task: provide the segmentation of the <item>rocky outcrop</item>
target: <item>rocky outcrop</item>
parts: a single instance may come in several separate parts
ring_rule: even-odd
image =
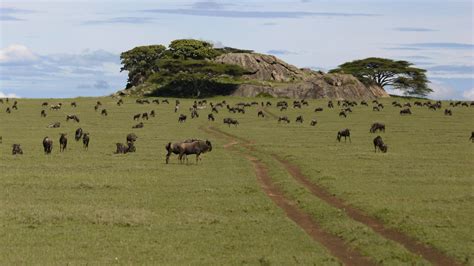
[[[384,97],[390,97],[384,90],[377,86],[366,86],[353,76],[346,74],[328,74],[307,69],[300,69],[292,65],[288,64],[274,56],[252,53],[228,53],[220,56],[214,60],[220,63],[240,65],[250,72],[242,78],[249,81],[239,85],[233,95],[237,96],[250,97],[256,96],[261,93],[269,94],[275,97],[306,98],[359,99],[368,99]]]

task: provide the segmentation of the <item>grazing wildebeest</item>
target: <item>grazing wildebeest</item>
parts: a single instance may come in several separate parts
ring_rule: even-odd
[[[422,103],[419,101],[415,101],[414,104],[416,106],[422,106]]]
[[[412,114],[410,109],[408,108],[404,109],[403,108],[400,112],[400,115],[411,115]]]
[[[468,103],[467,102],[463,102],[461,105],[461,106],[468,107],[469,107]]]
[[[107,116],[108,114],[107,110],[105,109],[104,108],[101,112],[102,117],[103,116]]]
[[[125,144],[120,143],[116,143],[116,152],[114,153],[119,154],[124,154],[128,152],[128,148],[130,147],[123,145]]]
[[[378,129],[378,131],[382,131],[385,132],[385,124],[376,122],[374,123],[373,123],[369,131],[371,132],[369,133],[375,133]]]
[[[218,112],[218,110],[216,106],[214,106],[213,108],[212,106],[211,112],[219,113]]]
[[[304,121],[302,116],[301,115],[296,118],[296,123],[303,123]]]
[[[46,110],[42,110],[40,116],[42,117],[46,117],[47,115],[45,111]]]
[[[365,101],[361,101],[360,103],[361,105],[368,106],[368,103]]]
[[[349,139],[351,143],[350,130],[351,129],[347,129],[347,128],[339,131],[338,131],[337,135],[337,139],[340,143],[342,137],[346,138],[345,139],[346,142],[348,136]]]
[[[376,106],[380,109],[384,109],[384,105],[381,103],[380,103]]]
[[[317,120],[313,119],[313,121],[312,119],[310,125],[313,126],[315,126],[317,124]]]
[[[332,101],[328,101],[327,107],[330,108],[334,108],[334,105]]]
[[[407,103],[403,104],[403,107],[411,107],[411,104],[410,103]]]
[[[384,153],[386,153],[388,149],[388,146],[385,144],[380,136],[376,136],[378,137],[374,138],[373,142],[375,150],[376,153],[377,149],[377,148]]]
[[[132,133],[131,133],[127,135],[126,139],[127,143],[130,142],[135,142],[137,139],[138,138],[136,134]]]
[[[396,103],[392,105],[395,107],[403,108],[402,107],[402,105],[400,103]]]
[[[208,121],[215,121],[215,119],[212,113],[208,114]]]
[[[80,122],[79,118],[75,115],[67,115],[66,117],[66,121],[69,121],[71,119],[77,122]]]
[[[90,138],[89,133],[84,133],[83,136],[83,148],[87,150],[89,145]]]
[[[12,106],[12,110],[18,110],[18,108],[16,104],[16,101],[15,104]]]
[[[99,101],[97,101],[96,104],[98,106],[102,106],[102,103]]]
[[[82,128],[78,128],[77,130],[76,128],[75,135],[75,140],[78,141],[80,140],[83,134],[83,132]]]
[[[323,110],[323,108],[321,107],[317,107],[319,108],[315,108],[314,112],[322,112]]]
[[[280,111],[284,111],[288,109],[287,108],[286,106],[282,106],[280,109]]]
[[[131,127],[135,129],[138,128],[143,128],[144,126],[143,122],[141,122],[133,126]]]
[[[159,104],[159,102],[160,104],[159,99],[155,99],[151,101],[153,102],[151,103],[154,103]]]
[[[148,120],[149,119],[148,115],[149,114],[145,112],[145,113],[142,114],[142,119],[144,119]]]
[[[59,128],[60,126],[60,122],[56,122],[51,124],[50,124],[46,127],[49,128]]]
[[[452,111],[448,109],[446,109],[445,108],[444,115],[452,116]]]
[[[474,141],[474,131],[471,133],[471,137],[468,139],[471,140],[473,143]]]
[[[20,144],[13,144],[12,147],[12,155],[23,154],[23,152]]]
[[[153,109],[151,112],[150,110],[150,115],[151,117],[155,117],[155,112]]]
[[[281,116],[278,118],[278,122],[279,124],[282,120],[283,121],[287,123],[290,123],[290,121],[288,117],[286,116]]]
[[[49,137],[45,137],[43,140],[43,146],[45,154],[50,154],[52,151],[53,145],[53,141]]]
[[[260,117],[265,117],[264,112],[262,111],[258,111],[258,112],[257,116]]]
[[[75,108],[76,106],[77,108],[77,103],[75,102],[71,102],[71,107]]]
[[[178,122],[181,123],[185,122],[187,118],[187,116],[183,114],[180,114],[179,119],[178,117]]]
[[[67,138],[65,133],[61,133],[60,136],[59,142],[60,146],[60,152],[66,151],[65,150],[67,147]]]
[[[141,115],[142,114],[137,114],[133,116],[133,120],[139,120]]]
[[[228,124],[229,128],[230,126],[231,125],[235,125],[235,126],[239,125],[239,123],[236,119],[230,118],[224,118],[223,121],[224,124]]]
[[[339,117],[343,117],[342,116],[346,118],[347,116],[345,112],[343,111],[342,110],[339,114]]]
[[[165,99],[161,101],[163,102],[162,103],[170,104],[168,103],[170,102],[166,99]]]
[[[268,107],[272,106],[272,103],[268,101],[267,101],[265,105],[267,106],[265,107]]]
[[[373,111],[380,111],[380,109],[376,106],[374,106],[373,109]]]
[[[121,99],[120,98],[117,102],[117,105],[120,106],[123,104],[123,100]]]
[[[43,102],[42,105],[42,107],[47,106],[48,106],[48,102]]]
[[[6,113],[10,114],[11,113],[11,109],[8,107],[7,106]]]
[[[191,117],[192,119],[196,118],[200,117],[199,116],[198,112],[194,109],[191,111]]]
[[[352,109],[350,108],[346,108],[342,111],[352,113]]]

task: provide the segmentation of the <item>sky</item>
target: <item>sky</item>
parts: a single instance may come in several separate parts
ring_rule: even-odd
[[[0,97],[49,98],[108,95],[126,86],[127,72],[120,72],[120,53],[141,45],[162,44],[167,45],[174,39],[192,38],[209,41],[218,46],[228,46],[272,54],[294,65],[327,71],[345,62],[368,57],[381,57],[411,61],[418,67],[427,69],[431,88],[435,91],[428,97],[436,99],[474,100],[474,62],[473,1],[403,0],[364,0],[360,1],[342,0],[308,0],[248,1],[244,0],[160,1],[135,0],[131,1],[70,0],[0,0]]]

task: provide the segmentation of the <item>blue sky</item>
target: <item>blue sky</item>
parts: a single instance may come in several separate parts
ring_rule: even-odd
[[[182,38],[193,38],[211,41],[215,44],[254,50],[258,52],[273,54],[296,66],[327,70],[348,61],[373,56],[408,60],[427,70],[432,87],[435,91],[430,97],[437,99],[474,99],[474,60],[473,1],[402,0],[396,1],[386,0],[346,1],[338,0],[250,1],[239,0],[229,1],[86,1],[0,0],[0,96],[5,95],[25,97],[65,97],[106,95],[123,88],[126,82],[126,73],[120,73],[120,53],[139,45],[158,44],[167,44],[172,40]]]

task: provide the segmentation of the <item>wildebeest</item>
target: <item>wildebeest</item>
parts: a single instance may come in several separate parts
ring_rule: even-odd
[[[101,112],[102,117],[103,116],[107,116],[108,114],[107,110],[105,109],[104,108]]]
[[[133,116],[133,120],[139,120],[141,115],[142,114],[137,114]]]
[[[342,110],[339,114],[339,117],[345,117],[346,119],[347,115],[344,111],[343,112]]]
[[[239,125],[239,123],[236,119],[230,118],[224,118],[223,121],[224,124],[228,124],[229,128],[230,126],[231,125],[235,125],[235,126]]]
[[[78,141],[80,140],[83,134],[83,132],[82,128],[78,128],[77,130],[76,128],[75,135],[75,140]]]
[[[59,103],[56,105],[52,105],[50,106],[50,110],[60,110],[62,106],[62,105],[63,104]]]
[[[13,144],[12,147],[12,155],[23,154],[23,152],[20,144]]]
[[[151,101],[153,102],[152,103],[160,104],[159,99],[155,99]]]
[[[404,109],[403,108],[400,112],[400,115],[411,115],[412,114],[410,109],[408,108]]]
[[[148,120],[149,119],[148,114],[147,112],[146,112],[142,114],[142,119],[144,119]]]
[[[11,110],[8,106],[6,109],[6,113],[10,114],[11,112]]]
[[[155,112],[153,109],[151,112],[150,110],[150,115],[151,117],[155,117]]]
[[[178,159],[182,163],[185,155],[187,159],[187,155],[196,154],[196,165],[200,159],[199,157],[201,154],[212,151],[212,145],[210,141],[206,140],[196,140],[192,139],[194,140],[189,140],[172,144],[171,142],[166,145],[167,154],[166,157],[166,162],[168,165],[170,155],[173,153],[179,155]]]
[[[45,110],[42,110],[40,116],[42,117],[46,117],[47,115]]]
[[[187,118],[187,116],[183,114],[180,114],[179,119],[178,117],[178,122],[181,123],[185,122]]]
[[[374,123],[373,123],[370,129],[370,133],[375,133],[378,129],[378,131],[382,131],[385,132],[385,124],[376,122]]]
[[[65,150],[67,147],[67,141],[68,141],[65,133],[61,133],[60,136],[59,142],[60,146],[60,152],[66,151]]]
[[[99,105],[95,105],[94,108],[95,112],[96,111],[99,109]]]
[[[323,108],[321,107],[317,107],[319,108],[315,108],[314,112],[322,112],[323,110]]]
[[[337,139],[340,143],[342,137],[346,138],[345,139],[345,141],[346,141],[348,137],[351,143],[350,130],[351,129],[347,129],[348,128],[338,131],[337,135]]]
[[[60,126],[60,122],[54,122],[56,123],[52,123],[47,126],[47,128],[59,128]]]
[[[471,137],[468,139],[471,140],[473,143],[474,141],[474,131],[471,133]]]
[[[374,138],[373,142],[375,150],[376,153],[377,149],[377,148],[384,153],[386,153],[388,149],[388,146],[385,144],[380,136],[376,136],[378,137]]]
[[[361,105],[368,106],[368,103],[365,101],[361,101],[360,103]]]
[[[303,123],[304,121],[302,116],[301,115],[296,118],[296,123]]]
[[[444,113],[445,114],[443,115],[452,116],[452,111],[449,109],[445,109]]]
[[[53,141],[49,137],[45,137],[43,140],[43,146],[45,154],[50,154],[52,151],[53,145]]]
[[[123,104],[123,99],[119,99],[117,102],[117,105],[120,106]]]
[[[76,106],[77,108],[77,103],[75,102],[71,102],[71,107],[75,108]]]
[[[380,103],[376,106],[380,109],[384,109],[384,105],[381,103]]]
[[[71,119],[77,122],[80,122],[79,118],[75,115],[67,115],[66,117],[66,121],[69,121]]]
[[[129,142],[134,142],[138,139],[137,135],[133,133],[129,133],[126,138],[126,141]]]
[[[327,107],[330,108],[334,108],[334,105],[332,101],[328,101]]]
[[[102,106],[102,103],[99,101],[97,101],[96,104],[98,106]]]
[[[373,111],[380,111],[380,109],[376,106],[374,106],[373,109]]]
[[[121,143],[116,143],[116,154],[123,154],[132,152],[136,152],[136,149],[133,142],[129,142],[128,141],[127,146]]]
[[[42,107],[48,106],[48,102],[43,102],[42,105]]]
[[[163,103],[169,104],[169,101],[166,99],[165,99],[160,102]]]
[[[90,139],[89,133],[84,133],[83,136],[82,141],[83,139],[83,148],[87,150],[89,145]]]
[[[350,108],[345,108],[343,111],[347,113],[347,112],[352,113],[352,109]]]
[[[212,113],[208,114],[208,121],[215,121],[215,119]]]
[[[144,126],[143,122],[141,122],[133,126],[131,127],[135,129],[138,128],[143,128]]]
[[[287,123],[290,123],[290,121],[288,117],[286,116],[280,116],[278,119],[278,123],[282,122],[283,121]]]
[[[258,112],[257,116],[260,117],[265,117],[264,112],[262,111],[258,111]]]
[[[200,117],[199,116],[198,112],[194,109],[191,111],[191,117],[192,119],[196,118]]]
[[[317,120],[313,119],[313,121],[312,119],[310,125],[313,126],[315,126],[317,124]]]

